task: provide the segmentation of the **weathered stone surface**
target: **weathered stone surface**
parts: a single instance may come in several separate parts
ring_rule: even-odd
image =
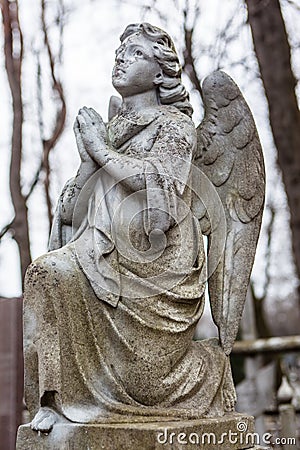
[[[74,130],[81,163],[77,175],[66,184],[59,200],[51,236],[49,253],[38,258],[29,268],[26,277],[24,299],[25,397],[32,418],[31,427],[38,432],[51,432],[48,441],[68,430],[75,430],[79,437],[99,429],[86,424],[107,423],[118,425],[98,426],[102,433],[117,429],[138,435],[140,428],[132,423],[144,423],[143,433],[148,437],[150,423],[156,421],[216,418],[234,410],[236,397],[231,372],[229,356],[239,325],[259,233],[264,197],[264,171],[262,153],[254,122],[243,96],[231,78],[223,72],[214,72],[203,84],[205,118],[196,132],[188,95],[181,81],[181,68],[172,40],[165,32],[148,24],[133,24],[126,28],[117,51],[112,81],[123,100],[112,100],[108,125],[92,108],[83,107],[76,118]],[[203,311],[207,280],[213,317],[219,331],[219,338],[193,342],[194,332]],[[209,254],[205,253],[202,234],[209,235]],[[57,425],[63,419],[83,425]]]
[[[251,435],[254,431],[253,418],[249,416],[236,414],[221,418],[159,423],[113,424],[84,425],[80,424],[56,424],[49,435],[39,434],[30,429],[29,425],[24,425],[19,429],[17,450],[80,450],[167,450],[194,450],[195,448],[203,450],[236,450],[252,448],[255,441]]]

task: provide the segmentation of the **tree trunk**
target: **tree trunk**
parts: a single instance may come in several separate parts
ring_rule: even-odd
[[[248,8],[248,17],[252,32],[255,50],[269,107],[270,122],[278,155],[278,162],[281,169],[290,211],[290,220],[292,236],[292,245],[295,264],[298,277],[300,280],[300,114],[295,91],[296,81],[291,65],[290,47],[284,22],[280,7],[279,0],[246,0]]]
[[[23,112],[21,82],[21,73],[23,53],[23,46],[22,33],[20,27],[18,15],[18,1],[1,0],[1,6],[5,39],[4,43],[5,65],[12,97],[13,117],[13,128],[11,146],[10,181],[10,191],[15,212],[15,216],[12,224],[10,228],[19,248],[21,265],[22,280],[24,280],[25,272],[27,267],[31,261],[26,200],[21,191],[21,179],[20,174],[21,170],[22,148],[22,136]]]

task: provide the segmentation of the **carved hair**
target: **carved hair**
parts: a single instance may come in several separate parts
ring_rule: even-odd
[[[158,86],[158,93],[161,104],[168,104],[176,107],[182,112],[191,117],[193,112],[193,109],[189,101],[189,96],[181,80],[181,73],[182,71],[173,41],[167,33],[157,27],[153,26],[148,23],[143,23],[139,24],[129,24],[120,38],[121,42],[122,42],[131,35],[139,33],[154,43],[153,47],[154,55],[162,70],[163,74],[163,80]]]

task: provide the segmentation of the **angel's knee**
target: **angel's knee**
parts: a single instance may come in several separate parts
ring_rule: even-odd
[[[36,259],[27,269],[25,280],[25,292],[34,288],[40,287],[45,288],[55,285],[58,286],[63,281],[68,278],[70,274],[74,272],[73,264],[61,249],[57,251],[50,252]]]

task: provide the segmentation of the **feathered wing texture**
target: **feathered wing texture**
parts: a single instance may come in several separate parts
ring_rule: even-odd
[[[226,221],[225,247],[218,263],[211,267],[210,257],[208,257],[209,285],[209,294],[213,319],[219,330],[220,342],[226,354],[230,353],[237,334],[245,300],[256,249],[261,223],[264,202],[265,182],[265,176],[262,150],[255,124],[249,108],[238,87],[228,75],[220,70],[213,73],[204,80],[203,87],[203,100],[205,108],[205,117],[197,129],[198,137],[198,145],[195,164],[209,179],[215,187],[223,205]],[[208,234],[210,243],[212,239],[217,238],[214,234],[219,232],[212,222],[207,228],[207,214],[203,214],[198,215],[199,221],[205,223],[202,234]]]

